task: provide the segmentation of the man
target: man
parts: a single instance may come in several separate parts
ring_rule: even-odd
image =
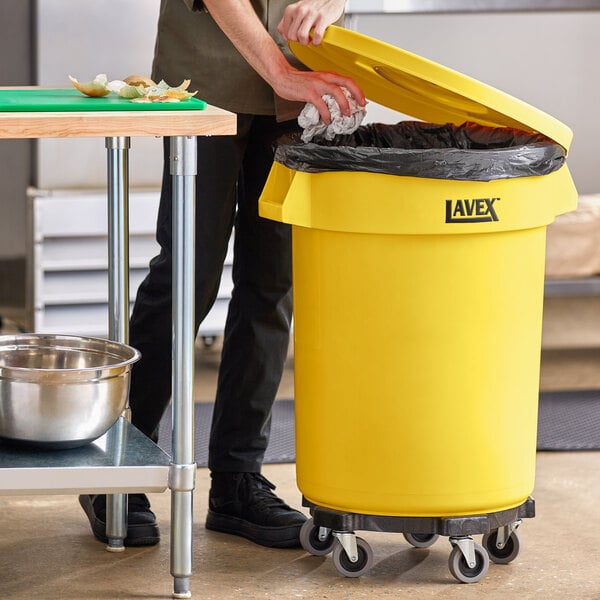
[[[162,0],[152,77],[174,85],[191,78],[190,90],[198,90],[198,98],[238,114],[236,136],[199,137],[196,221],[196,329],[216,298],[230,234],[235,223],[233,278],[234,285],[226,323],[209,448],[209,465],[212,480],[206,528],[242,536],[264,546],[297,547],[304,515],[288,506],[273,493],[274,486],[260,474],[270,429],[271,411],[286,359],[292,313],[291,286],[291,243],[289,226],[258,217],[258,200],[273,162],[273,143],[282,135],[299,129],[295,118],[306,101],[315,104],[326,123],[331,117],[322,96],[331,93],[345,115],[351,111],[342,87],[348,89],[360,105],[365,105],[364,95],[352,80],[333,73],[302,71],[289,52],[286,40],[319,44],[326,27],[343,17],[344,0]],[[157,428],[171,397],[171,179],[169,171],[168,141],[165,141],[165,165],[157,228],[160,254],[151,261],[150,272],[139,288],[130,324],[130,344],[141,351],[143,359],[133,368],[130,397],[133,424],[156,441]],[[145,495],[129,495],[127,545],[149,545],[159,542],[158,526]],[[104,540],[105,496],[80,498],[97,538]]]

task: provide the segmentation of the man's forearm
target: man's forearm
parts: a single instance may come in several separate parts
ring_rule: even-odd
[[[272,87],[276,87],[276,80],[291,67],[273,39],[265,28],[255,12],[249,0],[204,0],[204,4],[221,29],[247,61]]]
[[[330,119],[330,112],[323,98],[324,94],[331,94],[336,100],[343,114],[350,115],[350,105],[342,89],[344,86],[361,105],[365,104],[364,94],[351,79],[335,73],[323,72],[301,71],[292,66],[288,61],[257,15],[249,0],[204,0],[204,4],[221,29],[245,59],[279,96],[288,100],[310,102],[316,106],[324,121],[328,123]],[[289,22],[280,24],[280,32],[290,40],[302,30],[310,31],[312,27],[308,24],[328,23],[343,10],[343,2],[339,0],[300,0],[288,6],[287,14]],[[303,10],[307,7],[312,7],[308,14]]]

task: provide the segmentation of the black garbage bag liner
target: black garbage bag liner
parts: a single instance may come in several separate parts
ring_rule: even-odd
[[[392,125],[375,123],[361,126],[352,134],[336,136],[335,140],[303,143],[298,135],[284,136],[277,141],[275,160],[294,170],[314,173],[329,171],[360,171],[405,176],[440,179],[486,181],[498,179],[546,175],[559,169],[565,162],[566,150],[542,134],[529,133],[510,128],[495,128],[467,122],[459,126],[448,124],[441,125],[417,121],[404,121]]]

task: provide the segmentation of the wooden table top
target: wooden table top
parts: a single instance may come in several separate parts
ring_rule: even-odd
[[[92,137],[179,136],[230,135],[236,134],[236,114],[219,108],[209,105],[203,110],[183,110],[155,111],[151,110],[121,111],[35,112],[0,111],[0,138],[8,139],[31,138]],[[36,89],[31,87],[27,88],[9,88],[5,87],[0,89]]]

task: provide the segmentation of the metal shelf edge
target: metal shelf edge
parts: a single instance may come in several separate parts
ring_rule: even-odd
[[[0,444],[0,494],[20,495],[25,494],[110,493],[161,492],[167,488],[170,463],[170,457],[131,424],[121,417],[114,426],[102,437],[89,444],[69,450],[47,450],[17,446],[6,443]]]

